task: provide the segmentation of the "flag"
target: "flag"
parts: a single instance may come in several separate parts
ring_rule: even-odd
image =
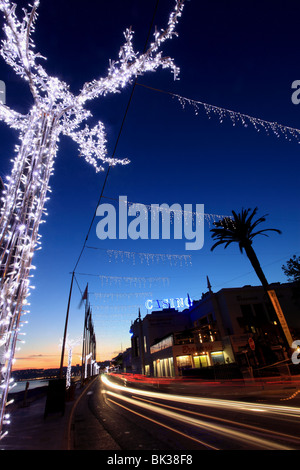
[[[88,288],[88,283],[83,294],[82,299],[83,300],[87,300]]]
[[[79,309],[82,305],[84,300],[87,300],[88,294],[88,283],[87,285],[84,292],[79,305]]]

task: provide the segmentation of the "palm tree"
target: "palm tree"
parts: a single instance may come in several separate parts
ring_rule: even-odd
[[[211,248],[212,252],[217,245],[225,244],[225,249],[229,245],[234,242],[238,243],[242,254],[244,250],[253,267],[265,290],[268,291],[268,283],[255,252],[252,246],[253,238],[258,235],[268,236],[265,232],[270,231],[274,231],[281,234],[280,230],[271,228],[256,231],[256,228],[260,223],[265,222],[267,214],[253,221],[258,209],[257,206],[251,213],[251,209],[242,209],[241,213],[237,213],[232,210],[233,217],[226,217],[219,221],[214,222],[215,228],[210,230],[213,232],[212,237],[218,240]]]

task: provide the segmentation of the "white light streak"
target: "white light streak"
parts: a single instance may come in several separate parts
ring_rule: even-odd
[[[117,384],[108,379],[108,377],[102,375],[101,378],[104,384],[113,389],[130,393],[137,395],[146,396],[152,398],[177,402],[208,407],[229,409],[249,412],[258,411],[259,413],[264,412],[270,414],[276,414],[300,418],[300,408],[285,406],[263,404],[257,409],[250,403],[239,401],[218,399],[187,396],[168,393],[168,394],[143,390],[135,389],[127,386],[125,387]]]
[[[161,415],[189,425],[198,428],[217,434],[223,437],[230,438],[247,444],[247,446],[252,445],[258,448],[262,448],[266,450],[291,450],[290,448],[262,438],[253,436],[248,433],[234,430],[227,426],[221,425],[198,419],[165,409],[158,406],[138,401],[132,398],[127,397],[107,390],[107,394],[116,398],[119,400],[124,401],[130,404]]]

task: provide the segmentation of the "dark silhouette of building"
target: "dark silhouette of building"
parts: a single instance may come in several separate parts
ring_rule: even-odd
[[[202,295],[201,299],[194,301],[192,306],[180,312],[175,309],[164,309],[147,314],[142,320],[140,313],[131,326],[131,372],[154,376],[178,376],[190,369],[201,369],[225,365],[234,365],[240,368],[258,368],[288,359],[288,353],[278,318],[275,315],[263,287],[259,286],[246,286],[239,288],[226,288],[214,293],[208,280],[208,291]],[[293,283],[276,283],[269,286],[275,290],[283,312],[293,338],[300,338],[300,299],[294,296]]]

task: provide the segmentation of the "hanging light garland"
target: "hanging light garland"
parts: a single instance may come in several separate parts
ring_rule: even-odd
[[[99,311],[100,309],[101,313],[102,314],[94,314],[95,319],[96,318],[103,315],[107,315],[107,313],[116,317],[120,316],[123,317],[123,314],[119,312],[125,312],[129,310],[137,310],[140,308],[140,304],[134,304],[124,305],[126,304],[118,305],[98,305],[92,304],[93,310]],[[108,321],[110,318],[109,316]]]
[[[203,108],[209,119],[214,115],[218,118],[220,123],[223,123],[226,118],[230,119],[233,126],[240,124],[246,128],[252,125],[257,132],[264,131],[268,134],[274,134],[277,138],[282,137],[289,141],[295,140],[300,144],[300,129],[295,128],[270,121],[265,120],[246,114],[222,107],[213,105],[200,101],[192,99],[170,92],[162,90],[138,83],[136,84],[140,86],[155,91],[169,95],[178,100],[184,110],[187,105],[192,107],[196,115],[198,115],[200,108]]]
[[[97,292],[93,292],[95,293],[91,293],[97,298],[104,299],[112,299],[129,298],[133,296],[137,298],[140,297],[144,297],[151,296],[153,292],[131,292],[133,293],[126,292],[122,293],[118,292],[111,293]]]
[[[132,206],[138,207],[139,211],[143,211],[148,214],[150,212],[153,216],[154,219],[160,215],[161,213],[163,222],[166,218],[170,220],[172,224],[175,218],[180,221],[183,219],[185,224],[189,218],[192,220],[199,220],[208,222],[209,225],[217,220],[221,220],[227,217],[231,218],[231,216],[228,216],[210,213],[206,213],[195,211],[187,210],[176,205],[176,207],[165,204],[157,205],[159,204],[152,204],[138,203],[130,201],[127,201],[127,198],[121,198],[117,199],[103,196],[104,199],[108,199],[125,205],[129,208]]]
[[[10,376],[20,329],[20,319],[28,305],[31,272],[34,268],[32,261],[35,251],[40,248],[39,224],[43,222],[42,218],[46,213],[44,208],[47,201],[47,194],[50,190],[49,182],[58,148],[60,134],[68,136],[78,144],[80,155],[98,171],[104,171],[104,166],[127,165],[130,160],[111,158],[107,155],[105,129],[101,121],[92,128],[82,124],[93,115],[83,107],[88,101],[112,93],[119,92],[138,75],[148,72],[154,72],[160,67],[170,69],[174,75],[174,79],[178,78],[179,70],[172,58],[163,56],[161,49],[162,44],[176,35],[175,28],[182,13],[184,0],[176,0],[174,8],[170,15],[166,29],[155,32],[153,41],[144,53],[136,53],[133,48],[133,30],[127,29],[124,34],[125,42],[120,50],[118,60],[109,62],[108,75],[84,84],[77,96],[71,93],[68,85],[56,77],[50,76],[40,62],[43,57],[36,50],[32,35],[34,31],[39,0],[34,0],[29,9],[22,9],[22,17],[20,21],[16,12],[17,6],[8,0],[0,0],[0,10],[4,18],[4,38],[2,42],[0,52],[6,63],[12,67],[15,73],[29,85],[34,103],[27,115],[22,115],[0,102],[0,119],[19,133],[19,144],[16,149],[11,176],[7,178],[1,202],[0,223],[0,337],[4,351],[0,374],[0,440],[2,435],[7,397],[10,385]]]
[[[93,246],[86,246],[86,248],[96,250],[105,251],[109,257],[109,262],[115,261],[119,261],[123,262],[126,261],[131,261],[135,265],[136,261],[138,261],[142,264],[146,262],[149,266],[151,263],[168,262],[171,266],[175,266],[192,265],[192,259],[191,255],[174,254],[160,253],[148,253],[128,251],[116,250],[110,249],[106,249]]]
[[[149,265],[155,262],[157,263],[162,262],[164,263],[167,262],[172,266],[181,266],[185,265],[187,266],[192,264],[192,260],[191,255],[174,254],[154,253],[133,252],[129,251],[115,250],[106,250],[109,257],[109,263],[113,260],[122,262],[127,261],[131,261],[135,265],[138,260],[141,264],[145,263]]]
[[[152,286],[157,283],[162,283],[164,287],[169,284],[169,278],[165,277],[141,277],[133,276],[135,277],[125,276],[114,276],[98,275],[101,281],[102,287],[106,284],[113,285],[119,285],[119,286],[123,283],[129,284],[130,286],[139,287],[146,287],[146,285]]]
[[[147,277],[141,276],[143,277],[135,276],[115,276],[96,274],[84,273],[80,273],[76,272],[75,275],[91,276],[98,277],[101,281],[102,288],[105,285],[116,285],[120,286],[123,283],[129,284],[130,286],[139,287],[146,287],[146,285],[151,286],[158,283],[162,283],[164,287],[169,285],[169,277]]]

